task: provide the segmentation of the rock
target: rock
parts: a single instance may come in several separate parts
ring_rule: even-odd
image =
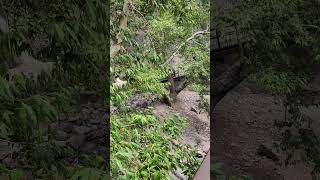
[[[115,112],[117,109],[115,106],[111,105],[110,108],[111,113]]]
[[[190,111],[192,111],[196,113],[197,113],[197,110],[193,107],[191,107]]]
[[[9,77],[9,81],[11,81],[14,76],[17,75],[24,75],[28,78],[32,79],[33,81],[37,82],[39,75],[43,72],[48,75],[51,76],[53,70],[55,66],[55,62],[43,62],[36,59],[29,55],[28,52],[22,52],[20,56],[15,58],[15,60],[18,64],[17,66],[13,68],[8,70],[7,75]]]
[[[117,78],[116,79],[114,84],[113,82],[113,86],[114,86],[118,88],[123,88],[127,83],[127,81],[122,81],[119,77]]]
[[[198,151],[196,155],[197,158],[203,158],[205,155],[203,152],[199,151]]]
[[[181,180],[185,180],[189,179],[185,176],[180,168],[176,169],[178,170],[173,171],[171,176],[174,175],[174,177],[172,178]]]
[[[279,157],[269,148],[261,144],[257,150],[257,153],[261,156],[267,157],[267,158],[277,162],[279,161]]]
[[[127,105],[129,108],[134,109],[143,109],[148,107],[149,103],[147,99],[141,95],[138,94],[134,96],[128,100]]]

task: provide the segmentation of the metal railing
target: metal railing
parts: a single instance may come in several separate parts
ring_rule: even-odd
[[[217,27],[217,21],[213,22],[212,21],[211,36],[211,50],[216,51],[233,48],[239,45],[239,35],[237,27],[235,24],[229,24],[225,26],[219,31]],[[216,10],[214,15],[216,19],[223,18],[228,16],[235,2],[234,0],[216,0],[216,6],[219,6]]]

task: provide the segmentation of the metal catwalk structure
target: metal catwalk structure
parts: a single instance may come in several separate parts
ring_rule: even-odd
[[[218,19],[221,19],[226,17],[230,14],[229,13],[235,2],[234,0],[215,0],[213,5],[215,9],[213,15],[212,13],[211,26],[211,50],[214,54],[238,47],[239,43],[239,33],[236,26],[233,24],[226,24],[223,26],[218,27]]]

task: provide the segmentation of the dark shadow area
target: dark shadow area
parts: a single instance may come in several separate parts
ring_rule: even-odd
[[[319,166],[318,155],[320,147],[319,140],[320,131],[319,126],[320,113],[319,104],[320,93],[319,89],[320,85],[319,44],[320,22],[319,1],[293,1],[281,0],[273,3],[262,1],[212,1],[211,26],[211,111],[211,179],[229,179],[234,176],[239,179],[276,180],[307,179],[319,179]]]
[[[108,131],[109,107],[108,99],[109,91],[108,77],[109,73],[109,5],[105,2],[97,0],[65,1],[38,0],[26,1],[15,1],[5,0],[0,2],[0,163],[0,179],[106,179],[108,175],[109,161],[109,135]]]

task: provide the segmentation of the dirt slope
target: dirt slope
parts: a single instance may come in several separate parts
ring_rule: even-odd
[[[156,103],[154,106],[154,113],[158,118],[163,119],[166,117],[174,115],[178,113],[187,119],[189,124],[185,130],[180,138],[180,142],[184,144],[189,144],[195,147],[198,151],[200,153],[204,155],[207,153],[210,147],[210,119],[207,115],[207,113],[197,113],[191,110],[191,108],[198,109],[197,105],[198,105],[197,99],[199,99],[198,93],[191,91],[186,88],[185,90],[181,91],[177,97],[177,100],[174,104],[172,108],[167,105],[162,103]],[[186,179],[183,174],[179,171],[173,172],[172,177],[175,179]],[[198,160],[203,161],[204,156]]]
[[[256,180],[290,180],[297,179],[302,180],[307,180],[311,179],[310,170],[304,163],[300,163],[294,166],[284,167],[280,165],[285,156],[282,152],[276,150],[273,144],[279,142],[280,138],[279,131],[273,127],[274,120],[284,118],[284,109],[280,99],[258,90],[253,83],[243,82],[230,92],[224,98],[216,107],[213,114],[214,122],[214,130],[212,134],[212,162],[220,162],[224,164],[222,169],[227,176],[236,175],[250,175]],[[279,163],[265,157],[258,155],[257,150],[261,144],[271,149],[280,159]]]

